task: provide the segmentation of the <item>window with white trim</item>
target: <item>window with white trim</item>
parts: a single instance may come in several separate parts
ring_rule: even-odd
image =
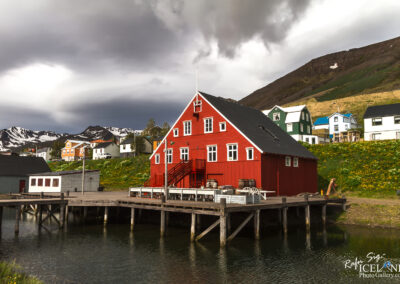
[[[173,131],[173,135],[174,137],[178,137],[179,135],[179,129],[177,128],[176,127]]]
[[[188,161],[189,159],[189,148],[187,147],[183,148],[180,148],[180,159],[183,161]]]
[[[338,122],[338,117],[334,117],[334,122]]]
[[[155,157],[155,164],[160,164],[160,154],[156,154]]]
[[[337,131],[335,132],[339,131],[339,126],[338,125],[334,125],[334,131]]]
[[[304,124],[300,123],[300,131],[303,132],[303,125]]]
[[[382,125],[382,118],[373,118],[372,120],[372,124],[373,126],[377,126]]]
[[[305,118],[305,113],[303,112],[302,111],[301,116],[302,120],[306,119]]]
[[[254,160],[254,149],[255,148],[249,147],[247,148],[246,149],[246,154],[247,160]]]
[[[394,124],[400,124],[400,116],[395,116],[394,119]]]
[[[311,126],[307,125],[307,133],[310,134],[311,132],[310,127]]]
[[[273,116],[273,121],[279,121],[280,119],[280,113],[278,112],[276,113],[274,113]]]
[[[299,166],[299,162],[298,157],[294,157],[293,160],[293,167],[298,167]]]
[[[213,119],[212,117],[210,118],[205,118],[204,121],[204,133],[212,133],[213,131]]]
[[[210,145],[208,146],[207,147],[207,161],[210,162],[216,162],[217,160],[217,145]]]
[[[287,156],[285,158],[285,166],[290,167],[291,165],[291,157]]]
[[[222,132],[226,131],[226,122],[220,122],[219,124],[219,128],[221,132]]]
[[[230,161],[237,161],[238,159],[238,144],[236,143],[232,144],[227,144],[227,160]]]
[[[197,113],[202,111],[202,102],[201,100],[197,100],[193,102],[194,108],[194,112]]]
[[[168,164],[172,164],[173,160],[173,149],[167,149],[167,162]]]
[[[184,130],[184,136],[187,136],[192,134],[192,122],[190,121],[185,121],[183,122]]]
[[[289,123],[285,124],[287,125],[287,132],[292,132],[293,130],[293,123]]]

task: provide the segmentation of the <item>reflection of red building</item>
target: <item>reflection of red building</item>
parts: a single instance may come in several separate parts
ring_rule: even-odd
[[[317,192],[317,159],[308,150],[298,143],[260,111],[239,105],[239,104],[199,92],[192,99],[166,136],[167,140],[168,180],[169,185],[174,185],[178,187],[203,187],[208,179],[216,179],[219,185],[231,185],[238,187],[239,179],[254,179],[257,187],[266,190],[274,190],[279,195],[292,195],[302,192]],[[164,154],[165,138],[151,156],[151,177],[147,184],[151,186],[164,186]]]

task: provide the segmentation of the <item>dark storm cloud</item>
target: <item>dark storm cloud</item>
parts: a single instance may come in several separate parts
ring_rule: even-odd
[[[172,124],[177,118],[187,102],[186,101],[179,103],[171,101],[159,101],[140,99],[134,101],[130,99],[122,98],[94,103],[86,103],[78,105],[66,105],[64,110],[73,115],[80,121],[80,124],[75,131],[79,131],[89,125],[95,125],[121,127],[127,127],[135,129],[141,129],[145,128],[147,122],[150,118],[154,118],[157,124],[162,125],[164,121]]]

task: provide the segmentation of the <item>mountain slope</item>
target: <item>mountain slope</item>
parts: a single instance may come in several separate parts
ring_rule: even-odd
[[[267,109],[277,104],[281,105],[305,98],[315,97],[319,101],[325,101],[340,98],[348,97],[356,94],[380,92],[400,89],[400,37],[389,40],[364,47],[330,54],[312,60],[308,63],[244,98],[239,103],[259,109]]]

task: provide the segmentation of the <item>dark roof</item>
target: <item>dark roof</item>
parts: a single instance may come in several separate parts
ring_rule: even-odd
[[[265,153],[295,156],[312,159],[317,159],[315,156],[283,130],[265,115],[261,111],[232,102],[226,100],[222,98],[213,96],[202,92],[200,94],[233,124],[251,141],[256,145]]]
[[[40,157],[30,157],[10,156],[6,156],[0,155],[0,176],[26,176],[30,174],[45,172],[51,171],[49,167],[44,159]]]
[[[390,104],[386,105],[372,106],[368,107],[364,115],[364,119],[366,118],[381,117],[397,115],[400,115],[400,103],[396,103],[398,104]]]
[[[122,144],[132,144],[132,143],[134,139],[134,137],[131,137],[126,139],[122,142],[120,143]]]
[[[50,148],[51,147],[43,147],[45,148],[41,148],[37,150],[37,153],[47,152]]]
[[[112,144],[114,144],[114,142],[102,142],[104,143],[100,143],[95,146],[94,149],[106,148],[108,146]]]
[[[47,172],[31,174],[30,176],[59,176],[64,175],[81,174],[82,172],[82,170],[70,170],[72,171],[67,171],[51,172]],[[85,173],[98,172],[100,171],[98,170],[85,170]]]

